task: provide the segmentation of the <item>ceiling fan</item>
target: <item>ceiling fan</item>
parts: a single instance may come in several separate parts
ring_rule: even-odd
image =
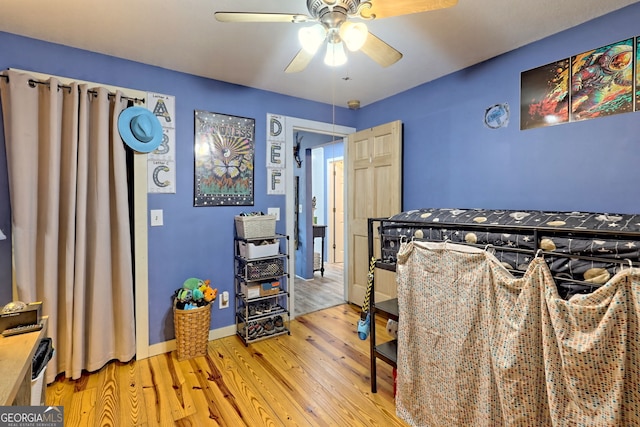
[[[326,42],[327,46],[325,61],[326,65],[337,66],[346,63],[345,44],[350,51],[361,51],[383,67],[390,66],[402,58],[402,54],[382,40],[371,33],[363,22],[354,22],[350,19],[371,20],[423,12],[454,6],[459,0],[307,0],[309,15],[280,13],[224,12],[216,12],[215,17],[218,21],[242,23],[251,22],[316,23],[315,25],[301,28],[298,33],[302,47],[285,69],[287,73],[299,72],[305,69],[321,46]]]

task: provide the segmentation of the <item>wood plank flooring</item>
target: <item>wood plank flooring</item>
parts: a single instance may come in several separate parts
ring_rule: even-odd
[[[291,335],[283,335],[244,346],[237,336],[210,341],[207,356],[179,362],[174,352],[128,363],[112,362],[97,372],[83,375],[78,381],[60,379],[47,387],[47,405],[64,405],[65,426],[116,426],[320,426],[407,426],[395,414],[392,370],[386,363],[378,361],[378,393],[372,394],[370,388],[369,342],[357,338],[356,325],[361,310],[353,305],[343,304],[301,316],[291,322]],[[390,339],[380,318],[376,329],[380,340]]]
[[[313,280],[306,280],[299,278],[295,278],[294,313],[296,317],[300,315],[345,303],[344,290],[343,263],[325,263],[324,278],[319,271],[315,272]]]

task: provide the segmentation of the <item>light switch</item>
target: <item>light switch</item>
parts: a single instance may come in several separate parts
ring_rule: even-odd
[[[151,226],[162,226],[163,224],[163,210],[152,210],[150,211],[151,219]]]

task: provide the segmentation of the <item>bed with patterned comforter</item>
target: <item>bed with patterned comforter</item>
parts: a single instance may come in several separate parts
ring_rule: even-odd
[[[402,212],[380,222],[382,261],[394,263],[402,240],[418,239],[429,241],[447,241],[483,247],[492,251],[496,258],[512,273],[524,273],[540,249],[556,282],[560,295],[567,299],[576,294],[590,293],[627,266],[640,266],[640,215],[581,212],[562,212],[431,208]]]

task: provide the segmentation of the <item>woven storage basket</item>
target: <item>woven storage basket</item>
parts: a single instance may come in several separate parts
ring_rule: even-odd
[[[255,215],[253,216],[235,216],[235,220],[236,232],[239,237],[251,239],[254,238],[273,237],[275,234],[275,229],[276,215]]]
[[[189,310],[185,310],[177,309],[174,301],[173,311],[176,340],[177,357],[179,361],[206,355],[211,314],[211,304],[205,306]]]

